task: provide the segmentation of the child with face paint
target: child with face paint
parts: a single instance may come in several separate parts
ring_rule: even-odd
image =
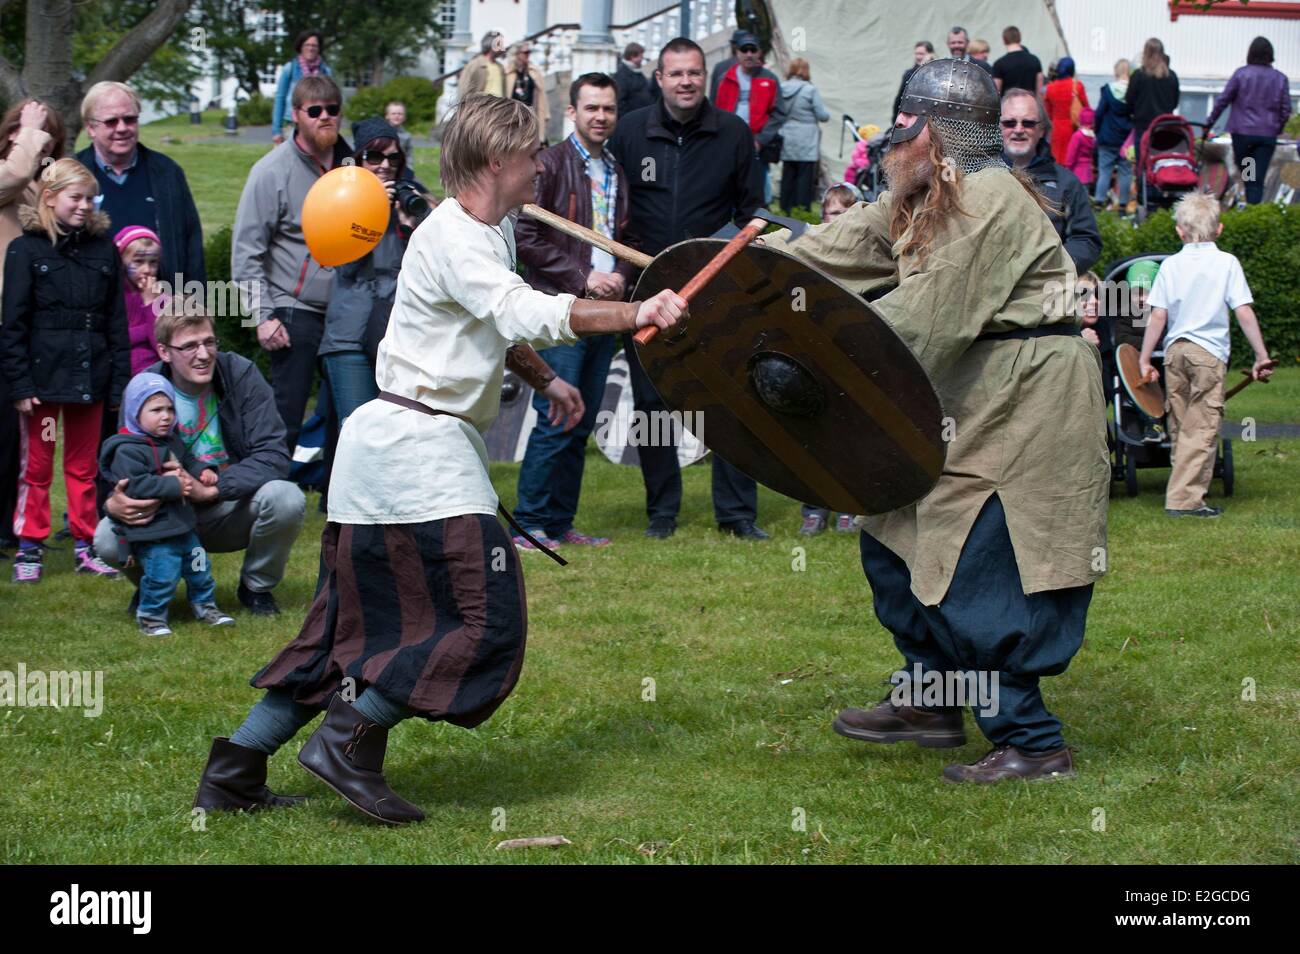
[[[123,283],[126,309],[130,332],[132,374],[138,374],[159,360],[154,326],[156,317],[166,306],[169,296],[162,294],[158,281],[161,255],[161,243],[156,233],[144,226],[127,226],[117,233],[114,240],[123,264],[126,279]]]
[[[172,632],[167,623],[168,607],[182,576],[186,580],[188,596],[195,618],[212,626],[227,626],[236,622],[215,605],[215,587],[207,554],[197,537],[195,511],[187,501],[194,479],[210,486],[216,483],[218,471],[197,461],[174,431],[176,419],[173,384],[159,374],[144,372],[133,377],[127,386],[123,400],[123,429],[104,443],[99,459],[105,478],[112,483],[128,478],[127,495],[161,499],[165,502],[152,521],[142,526],[114,526],[119,536],[124,538],[142,569],[136,622],[144,635],[165,636]],[[173,457],[182,465],[179,471],[164,470]]]

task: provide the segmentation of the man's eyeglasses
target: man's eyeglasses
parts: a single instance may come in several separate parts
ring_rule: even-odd
[[[404,163],[404,156],[401,151],[385,152],[378,150],[368,149],[362,151],[361,156],[363,162],[377,166],[387,162],[391,169],[401,167]]]
[[[129,127],[137,125],[139,118],[138,114],[134,115],[125,115],[91,120],[114,130],[120,124]]]
[[[164,345],[170,350],[178,352],[188,359],[194,357],[197,353],[199,348],[202,347],[206,350],[208,354],[216,354],[218,349],[219,343],[218,339],[214,337],[211,337],[197,341],[191,342],[181,346]]]
[[[1005,119],[1000,121],[1002,127],[1009,130],[1015,128],[1019,125],[1026,129],[1033,129],[1039,125],[1040,121],[1036,119]]]
[[[316,104],[305,108],[306,114],[312,119],[316,119],[320,117],[323,111],[332,117],[336,117],[340,114],[341,108],[340,104],[336,103],[332,103],[327,105]]]
[[[694,80],[699,80],[703,79],[705,75],[705,71],[701,69],[694,69],[690,70],[675,70],[665,74],[666,78],[674,81],[678,81],[684,78],[688,78]]]
[[[758,47],[754,45],[747,45],[739,48],[739,51],[743,53],[755,53],[759,51]]]

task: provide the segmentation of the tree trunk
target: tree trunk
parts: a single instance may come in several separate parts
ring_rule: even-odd
[[[376,87],[383,85],[384,81],[385,66],[383,56],[378,56],[373,61],[370,84]]]
[[[83,85],[74,78],[72,59],[73,22],[73,0],[28,0],[25,30],[25,56],[22,74],[0,56],[0,88],[11,103],[30,96],[38,99],[57,110],[66,127],[65,151],[71,152],[82,126],[79,110],[83,92],[95,83],[106,80],[126,82],[172,34],[190,7],[192,0],[160,0],[148,14],[113,47],[88,75]]]

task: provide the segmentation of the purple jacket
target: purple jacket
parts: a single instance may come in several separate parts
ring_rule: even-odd
[[[1291,113],[1288,79],[1283,73],[1269,66],[1259,65],[1247,65],[1236,70],[1215,102],[1207,122],[1211,127],[1227,106],[1232,105],[1227,127],[1228,133],[1267,137],[1275,137],[1280,135]]]

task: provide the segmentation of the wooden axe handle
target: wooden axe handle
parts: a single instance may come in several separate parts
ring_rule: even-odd
[[[595,247],[599,248],[624,261],[638,268],[645,269],[652,261],[654,257],[612,240],[600,233],[577,224],[559,215],[534,204],[529,203],[522,206],[522,212],[554,228]]]
[[[1243,370],[1242,372],[1246,379],[1240,382],[1225,393],[1224,398],[1225,402],[1250,385],[1255,380],[1252,376],[1252,372],[1248,370]],[[1268,383],[1269,379],[1265,378],[1262,383]]]
[[[755,217],[722,248],[709,263],[704,266],[677,294],[689,303],[696,294],[700,291],[743,249],[758,236],[769,223],[765,218]],[[658,335],[659,327],[651,325],[643,328],[635,334],[634,339],[638,345],[646,345]]]

